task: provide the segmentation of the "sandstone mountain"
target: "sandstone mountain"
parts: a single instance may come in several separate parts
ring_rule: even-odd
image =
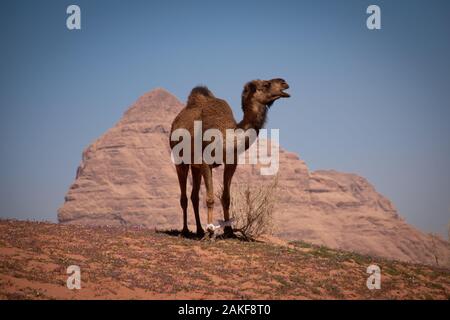
[[[160,229],[181,228],[182,222],[181,210],[179,206],[179,189],[174,166],[171,161],[168,143],[171,121],[184,106],[178,99],[163,89],[156,89],[144,95],[126,111],[121,120],[85,150],[74,181],[65,198],[65,202],[58,212],[58,218],[61,223],[96,225],[143,225]],[[399,215],[391,202],[377,192],[367,180],[357,175],[323,170],[310,172],[305,163],[295,154],[281,149],[278,178],[278,202],[275,215],[276,236],[291,240],[300,240],[330,247],[412,262],[450,266],[450,244],[442,239],[425,234],[406,223]],[[273,178],[260,175],[259,166],[246,164],[238,167],[233,184],[262,183]],[[221,168],[214,171],[216,187],[220,184]],[[193,227],[193,212],[189,206],[189,221]],[[222,219],[218,202],[215,218]],[[206,221],[205,210],[201,210],[202,222]]]

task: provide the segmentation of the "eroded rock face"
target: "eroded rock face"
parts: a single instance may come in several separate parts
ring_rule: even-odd
[[[61,223],[70,223],[96,225],[143,225],[160,229],[182,227],[182,217],[179,205],[179,187],[174,167],[170,159],[169,141],[170,123],[184,106],[178,99],[163,89],[156,89],[139,98],[136,103],[127,110],[121,120],[85,150],[74,182],[66,195],[65,202],[58,212],[58,218]],[[377,192],[369,182],[360,176],[332,171],[322,171],[310,172],[304,162],[295,154],[281,149],[278,177],[278,202],[275,216],[276,234],[284,239],[300,240],[328,246],[396,259],[432,264],[436,264],[436,257],[441,265],[450,265],[450,245],[441,239],[433,239],[409,225],[400,217],[392,203]],[[274,177],[260,176],[259,165],[240,165],[232,183],[264,183]],[[214,170],[215,186],[220,186],[222,169]],[[216,218],[222,218],[219,201],[216,206]],[[189,205],[189,222],[194,225],[193,213]],[[202,221],[206,222],[205,209],[201,211]]]

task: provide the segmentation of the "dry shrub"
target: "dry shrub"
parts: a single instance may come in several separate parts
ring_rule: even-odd
[[[273,215],[276,202],[277,194],[278,177],[276,176],[270,183],[257,185],[243,184],[235,184],[231,189],[230,216],[234,221],[233,231],[246,240],[253,240],[263,234],[273,234]]]
[[[439,254],[437,244],[435,244],[439,242],[439,235],[434,233],[429,233],[429,234],[431,241],[431,249],[430,251],[431,253],[434,257],[436,265],[439,266]]]

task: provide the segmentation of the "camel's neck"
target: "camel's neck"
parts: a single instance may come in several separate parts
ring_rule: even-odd
[[[244,117],[242,121],[237,124],[237,128],[244,129],[242,130],[254,129],[259,135],[259,130],[263,127],[266,121],[267,113],[267,109],[266,105],[257,102],[253,102],[248,105],[244,106]]]

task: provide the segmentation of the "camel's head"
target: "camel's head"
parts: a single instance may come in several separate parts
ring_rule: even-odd
[[[280,98],[287,98],[291,96],[283,90],[289,89],[289,86],[285,80],[280,78],[269,80],[254,80],[249,82],[244,86],[244,90],[242,96],[242,100],[243,106],[249,102],[254,101],[270,106],[274,103],[273,102]]]

